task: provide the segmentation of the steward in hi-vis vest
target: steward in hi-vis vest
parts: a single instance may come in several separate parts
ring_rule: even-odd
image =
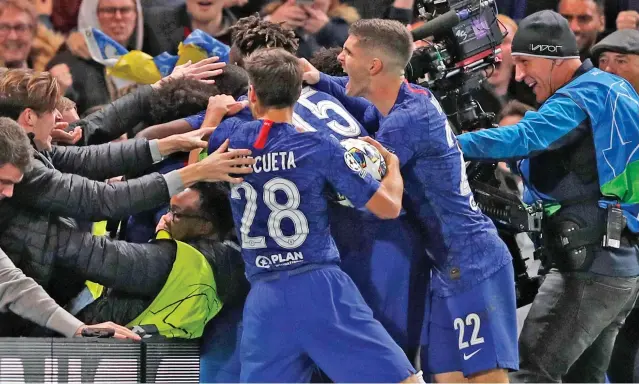
[[[149,336],[158,335],[169,338],[201,338],[205,325],[226,305],[232,305],[243,301],[248,291],[248,284],[244,276],[244,269],[238,246],[232,240],[224,240],[232,236],[232,221],[226,195],[228,190],[220,183],[196,184],[196,185],[175,196],[171,202],[171,210],[159,221],[156,239],[146,244],[135,244],[154,253],[153,260],[162,273],[158,275],[138,276],[153,287],[154,295],[142,295],[127,291],[125,287],[106,287],[96,282],[86,282],[86,288],[76,299],[73,304],[78,317],[89,323],[97,323],[105,319],[124,324]]]

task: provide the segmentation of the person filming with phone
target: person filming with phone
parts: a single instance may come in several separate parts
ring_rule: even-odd
[[[348,37],[348,29],[350,24],[357,21],[360,17],[356,9],[337,0],[276,0],[268,3],[264,8],[265,19],[274,23],[282,24],[286,27],[294,30],[299,40],[298,57],[310,58],[315,52],[321,48],[341,47]]]

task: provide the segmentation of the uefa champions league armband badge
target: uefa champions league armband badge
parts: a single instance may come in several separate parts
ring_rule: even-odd
[[[345,139],[339,143],[347,150],[344,154],[344,160],[349,169],[359,174],[363,178],[368,174],[372,176],[375,180],[380,181],[385,176],[387,169],[386,163],[377,149],[364,141],[356,139]],[[336,193],[334,200],[339,204],[348,207],[354,207],[348,199],[340,193]]]

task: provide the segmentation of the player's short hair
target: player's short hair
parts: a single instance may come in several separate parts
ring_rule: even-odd
[[[26,69],[9,69],[0,76],[0,116],[8,117],[12,119],[17,120],[20,115],[25,109],[29,108],[40,114],[55,111],[60,95],[60,89],[57,80],[48,72],[36,72]]]
[[[535,111],[535,108],[517,100],[511,100],[504,105],[499,113],[497,118],[497,122],[508,116],[519,116],[523,117],[528,111]]]
[[[345,73],[343,68],[337,57],[341,52],[342,48],[338,47],[332,48],[322,48],[315,52],[309,61],[313,66],[321,72],[333,76],[345,76],[348,74]]]
[[[182,78],[168,80],[164,86],[152,94],[150,104],[150,122],[158,124],[183,118],[198,113],[207,108],[209,97],[221,94],[230,95],[237,99],[247,93],[249,80],[248,75],[244,69],[235,65],[227,64],[224,68],[222,74],[215,77],[215,84],[207,84],[195,79],[182,77]]]
[[[209,97],[221,94],[216,84],[206,84],[196,79],[183,77],[176,79],[170,79],[158,90],[153,92],[149,100],[149,122],[153,124],[160,124],[190,116],[200,112],[207,108]]]
[[[30,168],[33,155],[33,149],[27,136],[25,131],[12,119],[5,117],[0,117],[0,167],[5,165],[10,164],[19,169],[22,173],[26,173]]]
[[[66,97],[61,97],[58,101],[56,108],[58,111],[62,112],[76,108],[76,103],[70,99]]]
[[[374,52],[381,51],[387,60],[385,64],[389,64],[394,68],[403,70],[409,62],[413,52],[413,39],[411,34],[403,24],[397,21],[381,19],[361,19],[352,24],[348,33],[358,39],[358,44],[366,50]]]
[[[223,69],[223,73],[215,77],[215,85],[219,88],[220,93],[233,96],[236,99],[246,94],[248,90],[249,77],[245,69],[239,66],[232,64],[227,64]]]
[[[243,66],[244,57],[245,58],[257,50],[265,48],[281,48],[293,54],[296,54],[299,46],[298,40],[295,35],[294,31],[284,28],[282,25],[263,20],[258,16],[250,16],[239,19],[230,29],[231,33],[232,46],[231,49],[240,56],[236,60],[238,65]]]
[[[293,106],[297,101],[301,93],[303,71],[298,58],[292,54],[280,48],[268,48],[257,51],[248,57],[245,62],[245,68],[248,73],[251,86],[252,84],[261,105],[266,108],[284,108]]]

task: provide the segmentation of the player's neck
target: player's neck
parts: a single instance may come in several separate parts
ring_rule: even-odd
[[[383,116],[387,116],[392,108],[395,104],[402,84],[404,81],[404,77],[389,76],[379,77],[371,86],[370,90],[366,98],[373,103],[382,114]]]
[[[269,120],[275,123],[284,123],[293,124],[293,107],[284,108],[278,109],[272,108],[267,110],[260,116],[257,118],[264,120]]]

